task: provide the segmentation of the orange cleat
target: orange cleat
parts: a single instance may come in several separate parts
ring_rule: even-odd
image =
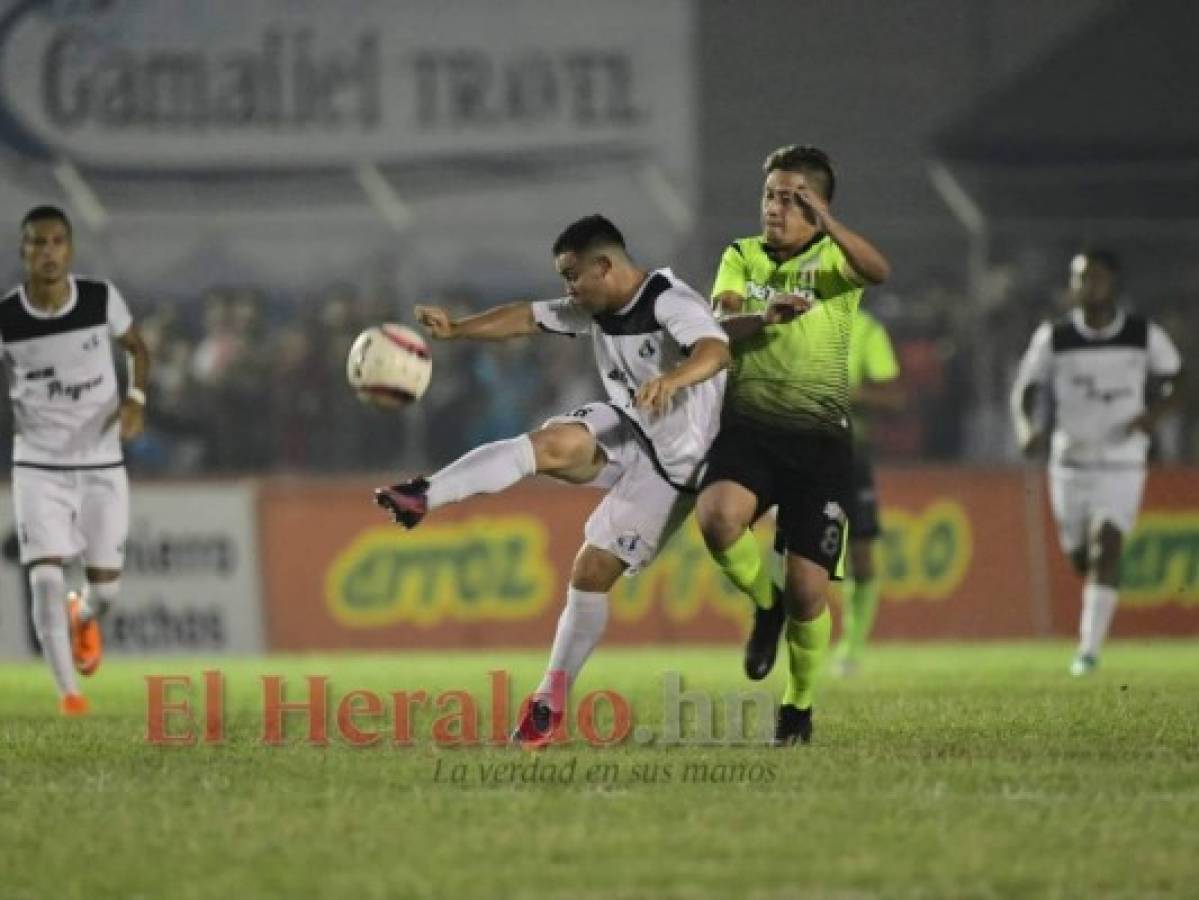
[[[60,713],[64,716],[69,717],[80,717],[88,715],[90,708],[88,700],[81,694],[70,694],[61,698],[59,704]]]
[[[67,598],[73,659],[78,672],[85,676],[92,676],[99,667],[102,658],[103,644],[100,628],[94,617],[84,621],[79,620],[83,606],[83,600],[77,592],[70,592]]]

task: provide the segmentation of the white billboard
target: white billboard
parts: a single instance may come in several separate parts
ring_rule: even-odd
[[[132,483],[131,521],[121,595],[104,621],[105,655],[256,654],[264,650],[259,554],[257,544],[255,492],[251,484],[160,485]],[[29,655],[24,613],[18,604],[26,601],[19,570],[8,564],[0,572],[0,657],[13,658]],[[11,492],[6,488],[0,491],[0,519],[6,532],[12,521]],[[82,571],[72,565],[69,583],[81,584]]]

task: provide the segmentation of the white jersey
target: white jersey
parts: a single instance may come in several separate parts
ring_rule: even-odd
[[[1020,406],[1026,387],[1034,383],[1048,388],[1054,407],[1055,422],[1049,459],[1052,465],[1073,467],[1144,466],[1150,437],[1140,430],[1129,433],[1127,426],[1145,410],[1149,377],[1172,377],[1179,373],[1181,362],[1177,349],[1163,329],[1147,319],[1120,311],[1109,326],[1096,330],[1086,326],[1081,310],[1077,310],[1055,323],[1044,322],[1036,331],[1020,364],[1012,395],[1013,414],[1019,427],[1025,420]]]
[[[698,340],[710,337],[727,343],[727,337],[702,296],[667,269],[651,271],[635,297],[623,308],[613,313],[593,316],[567,298],[532,303],[535,321],[545,331],[570,335],[591,334],[597,364],[612,405],[638,427],[660,471],[673,485],[690,489],[699,486],[699,468],[718,429],[725,384],[725,372],[676,392],[669,412],[655,416],[634,407],[633,400],[639,386],[677,367]]]
[[[118,386],[110,337],[123,335],[133,323],[125,301],[112,283],[70,277],[70,296],[63,307],[52,315],[31,305],[22,285],[0,300],[0,345],[14,416],[13,464],[55,469],[98,468],[123,464],[118,426],[112,416],[119,408]]]

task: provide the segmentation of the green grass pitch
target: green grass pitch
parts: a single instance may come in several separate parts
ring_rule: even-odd
[[[879,645],[852,681],[825,680],[817,698],[815,743],[782,751],[756,745],[569,744],[535,754],[491,747],[439,748],[430,737],[436,711],[414,711],[414,744],[397,748],[388,734],[374,747],[354,747],[331,726],[328,746],[309,746],[301,719],[289,716],[284,746],[263,745],[262,674],[286,676],[289,701],[302,691],[304,674],[328,675],[333,701],[347,691],[471,690],[487,713],[489,670],[506,669],[519,691],[534,686],[544,652],[455,653],[110,662],[87,685],[94,715],[74,722],[58,719],[48,673],[41,664],[0,666],[0,898],[416,897],[657,898],[1193,898],[1199,890],[1199,660],[1192,642],[1114,643],[1095,678],[1072,681],[1066,644]],[[607,687],[631,699],[635,724],[662,733],[664,672],[681,672],[685,690],[712,694],[720,721],[725,694],[754,688],[742,678],[737,647],[703,649],[604,649],[593,658],[575,695]],[[205,668],[220,668],[225,678],[225,737],[221,744],[166,747],[146,743],[146,674],[190,674],[198,682]],[[521,783],[553,765],[559,781]]]

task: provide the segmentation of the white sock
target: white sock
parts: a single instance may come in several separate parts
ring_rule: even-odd
[[[1080,641],[1079,652],[1083,655],[1097,656],[1107,636],[1117,605],[1118,593],[1115,588],[1089,581],[1084,584],[1082,595],[1083,605],[1080,621]]]
[[[38,637],[42,645],[44,657],[50,668],[60,696],[79,693],[75,676],[75,668],[70,641],[64,576],[61,566],[42,564],[33,566],[29,571],[29,578],[32,591],[32,617]]]
[[[481,493],[497,493],[536,472],[536,458],[534,449],[527,434],[512,439],[486,444],[476,448],[431,476],[427,495],[429,510]]]
[[[80,621],[87,621],[93,618],[102,620],[118,595],[120,588],[120,578],[109,581],[89,583],[83,594],[83,603],[80,617]]]
[[[570,586],[568,590],[566,605],[559,619],[547,670],[535,695],[557,712],[564,700],[564,696],[555,696],[553,689],[556,675],[566,689],[572,684],[589,656],[600,641],[605,630],[608,617],[607,593],[582,591]]]

